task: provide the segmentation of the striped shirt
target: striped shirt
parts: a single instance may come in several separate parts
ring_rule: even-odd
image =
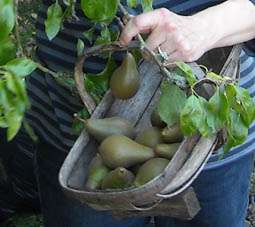
[[[26,114],[26,118],[37,134],[40,138],[63,152],[68,152],[78,136],[71,133],[71,129],[73,120],[73,114],[80,111],[83,107],[81,101],[74,97],[69,90],[61,86],[49,75],[38,70],[27,77],[27,88],[31,104],[31,108]],[[48,0],[43,0],[41,6],[36,25],[37,31],[37,49],[36,56],[39,61],[51,70],[56,71],[72,72],[77,56],[76,49],[77,39],[83,39],[86,49],[91,45],[82,33],[93,25],[84,15],[80,7],[79,0],[76,6],[76,13],[80,20],[78,21],[74,20],[71,22],[64,22],[64,27],[57,36],[50,42],[46,36],[44,23],[47,16],[47,9],[53,2]],[[222,2],[217,0],[161,0],[154,4],[155,8],[165,7],[176,13],[183,15],[190,15],[206,8]],[[249,90],[253,97],[255,92],[255,58],[247,55],[244,51],[241,58],[242,62],[240,84]],[[97,57],[92,57],[86,61],[83,70],[87,73],[97,73],[103,70],[107,60]],[[247,148],[253,143],[254,131],[254,123],[250,130],[250,135],[246,143],[242,145],[242,148]],[[251,55],[255,55],[255,48],[254,39],[246,44],[245,49]],[[95,34],[100,34],[100,27],[96,27]],[[138,7],[136,13],[140,12],[141,7]],[[64,8],[63,4],[60,5]]]

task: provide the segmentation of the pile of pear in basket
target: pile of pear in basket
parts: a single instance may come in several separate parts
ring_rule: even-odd
[[[162,80],[158,66],[149,62],[144,62],[139,66],[140,80],[140,86],[136,88],[136,94],[132,98],[126,99],[131,91],[124,92],[125,99],[117,98],[113,95],[123,89],[121,84],[112,82],[112,91],[108,91],[93,112],[90,119],[85,121],[85,128],[75,143],[64,162],[59,174],[59,180],[61,187],[66,195],[71,198],[87,205],[96,210],[108,211],[117,218],[132,216],[154,216],[158,215],[174,217],[182,219],[191,219],[198,213],[200,206],[195,193],[191,185],[200,172],[215,148],[216,139],[207,139],[197,132],[191,136],[183,136],[178,123],[168,128],[156,112],[160,95],[160,87]],[[215,52],[209,53],[202,58],[201,63],[229,77],[238,77],[240,46],[236,46],[232,48],[222,49]],[[198,78],[203,78],[204,72],[196,63],[191,63],[190,66]],[[210,87],[200,91],[210,93]],[[132,64],[129,59],[127,64]]]

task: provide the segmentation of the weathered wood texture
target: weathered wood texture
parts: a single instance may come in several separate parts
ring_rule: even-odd
[[[121,211],[118,217],[131,216],[164,215],[184,219],[191,219],[199,210],[199,203],[193,190],[189,187],[194,180],[199,174],[211,154],[215,144],[215,140],[209,140],[203,137],[198,133],[190,137],[185,138],[175,155],[166,168],[161,174],[148,183],[140,187],[132,187],[122,190],[109,190],[87,191],[84,187],[88,171],[88,166],[91,160],[98,151],[98,145],[93,138],[88,135],[84,130],[69,153],[60,171],[59,180],[61,187],[66,195],[82,203],[86,203],[95,209],[100,210],[106,210],[110,211],[116,216],[116,210]],[[109,91],[101,102],[97,107],[93,113],[92,118],[100,118],[112,116],[119,116],[128,120],[136,126],[137,133],[150,126],[150,114],[157,104],[160,95],[160,91],[159,87],[162,79],[159,72],[158,67],[150,62],[145,62],[140,66],[141,82],[141,86],[137,94],[132,99],[126,100],[115,100]],[[233,65],[234,60],[230,58],[226,63],[229,67],[224,66],[227,71],[234,70],[238,73],[237,62]],[[191,66],[200,78],[204,76],[203,72],[196,63],[192,63]],[[205,96],[211,95],[210,89],[206,87]],[[237,57],[239,53],[235,50],[231,55]]]

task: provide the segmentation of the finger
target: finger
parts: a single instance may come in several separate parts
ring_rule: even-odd
[[[193,56],[188,53],[190,52],[183,52],[183,49],[182,51],[178,50],[177,50],[172,53],[173,54],[168,55],[167,61],[170,63],[178,61],[191,62],[197,59],[194,59],[194,57],[191,57]]]
[[[176,52],[176,46],[172,44],[165,41],[165,42],[160,45],[160,49],[168,55],[171,55],[175,50]]]
[[[121,44],[126,45],[132,40],[132,38],[142,31],[144,31],[153,30],[159,22],[160,19],[159,14],[159,10],[156,10],[141,14],[129,20],[121,34],[120,39]]]
[[[169,55],[168,56],[167,60],[170,64],[171,63],[179,61],[184,61],[182,54],[178,51],[175,51]]]
[[[160,27],[156,27],[151,33],[148,37],[145,42],[148,47],[152,50],[154,51],[154,50],[164,42],[165,42],[166,38],[164,33],[161,31]]]

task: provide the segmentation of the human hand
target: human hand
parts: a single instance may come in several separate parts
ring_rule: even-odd
[[[210,29],[205,20],[200,20],[195,16],[180,16],[164,8],[155,10],[133,17],[129,20],[121,34],[120,39],[121,44],[126,45],[131,41],[131,39],[139,33],[144,34],[149,33],[149,35],[145,42],[151,50],[157,50],[158,47],[168,55],[168,62],[182,61],[189,62],[197,60],[201,56],[208,50],[210,49],[213,43],[209,33]]]

